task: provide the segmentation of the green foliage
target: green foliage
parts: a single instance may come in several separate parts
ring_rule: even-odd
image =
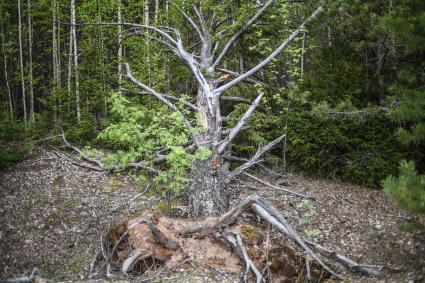
[[[425,175],[420,175],[416,172],[414,162],[407,162],[403,160],[400,164],[399,169],[399,176],[396,178],[392,176],[387,177],[383,182],[383,185],[388,196],[392,198],[400,207],[410,212],[425,216]]]
[[[32,145],[30,141],[27,141],[25,130],[23,123],[17,122],[11,124],[10,118],[6,111],[0,111],[0,171],[19,161],[23,160],[32,149]]]
[[[110,101],[112,118],[109,125],[98,135],[98,141],[102,142],[110,148],[116,150],[115,154],[110,154],[104,157],[104,163],[111,165],[124,165],[143,160],[149,165],[157,157],[156,152],[162,149],[166,155],[166,161],[158,175],[153,179],[159,190],[163,193],[172,192],[179,195],[187,186],[189,182],[189,171],[194,161],[207,159],[212,153],[204,147],[200,147],[195,153],[191,154],[186,152],[184,146],[188,141],[188,132],[178,115],[161,104],[156,103],[154,107],[149,108],[143,105],[130,100],[115,92],[111,97]]]

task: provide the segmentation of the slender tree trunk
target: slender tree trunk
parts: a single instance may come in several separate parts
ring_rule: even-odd
[[[122,38],[122,26],[118,25],[118,36],[117,34],[118,40],[118,51],[117,55],[118,59],[118,82],[119,86],[121,85],[123,78],[122,68],[123,58],[123,48],[122,43],[123,45]],[[122,15],[122,11],[121,0],[118,0],[118,8],[117,12],[118,20],[118,24],[123,24],[121,23],[123,22]]]
[[[378,99],[380,104],[384,101],[385,91],[385,83],[383,71],[384,69],[385,59],[387,52],[385,44],[386,40],[386,36],[380,36],[377,43],[377,47],[376,51],[378,60],[377,61],[377,72],[378,94]]]
[[[159,0],[155,0],[155,9],[154,18],[155,24],[158,24],[159,10]]]
[[[101,25],[99,34],[100,48],[100,52],[99,65],[101,70],[102,94],[103,106],[103,110],[98,110],[96,114],[97,114],[97,118],[102,116],[102,113],[105,117],[107,113],[106,100],[106,83],[105,66],[104,62],[105,54],[105,48],[104,37],[103,28]],[[99,22],[102,22],[102,9],[101,5],[98,0],[97,0],[98,16]]]
[[[166,21],[168,25],[169,10],[169,0],[165,0],[165,6],[166,20]]]
[[[67,75],[67,86],[68,96],[70,100],[72,96],[72,64],[73,46],[73,40],[72,33],[71,31],[72,27],[70,28],[69,37],[69,42],[68,49],[69,47],[68,56]],[[69,111],[71,109],[68,109],[68,110]],[[69,103],[68,106],[69,107]]]
[[[52,8],[52,52],[53,74],[53,88],[55,96],[53,101],[54,105],[54,116],[55,124],[57,121],[57,111],[58,105],[56,96],[57,94],[59,78],[58,77],[58,46],[57,37],[56,10],[57,12],[56,4],[56,0],[52,0],[51,2]]]
[[[19,46],[20,65],[21,81],[22,100],[23,106],[23,117],[24,123],[26,126],[27,119],[26,98],[25,82],[24,75],[23,54],[22,33],[22,28],[21,7],[21,0],[18,0],[18,26]]]
[[[6,88],[8,93],[8,100],[9,108],[10,118],[13,123],[14,120],[13,111],[13,107],[11,91],[9,83],[7,65],[7,57],[5,49],[5,36],[2,21],[1,17],[0,20],[0,24],[2,43],[2,49],[4,64],[4,72]]]
[[[32,25],[31,3],[31,0],[27,0],[28,18],[28,50],[29,62],[28,60],[29,66],[29,81],[30,103],[30,116],[31,124],[35,122],[34,104],[34,100],[33,79],[33,72],[32,51],[33,46],[32,48],[33,43],[32,30],[33,30]]]
[[[77,118],[78,124],[81,120],[80,103],[79,83],[78,56],[77,44],[76,29],[75,25],[76,23],[76,13],[75,0],[71,0],[71,33],[73,48],[73,56],[75,85],[76,107]]]
[[[304,76],[305,68],[305,58],[306,40],[306,32],[303,33],[302,42],[301,60],[300,67],[300,74],[302,78]]]
[[[146,51],[147,55],[146,55],[148,74],[148,79],[149,85],[151,82],[151,71],[150,52],[150,47],[149,40],[146,40]],[[149,0],[145,0],[144,7],[144,23],[145,25],[149,25],[150,24],[149,11]],[[146,33],[149,33],[149,30],[146,30]]]

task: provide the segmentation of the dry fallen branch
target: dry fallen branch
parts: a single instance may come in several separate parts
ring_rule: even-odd
[[[246,270],[244,276],[244,281],[247,282],[247,273],[249,272],[250,268],[256,276],[256,283],[260,283],[264,280],[261,274],[257,268],[248,255],[246,250],[244,247],[240,234],[235,234],[235,237],[237,241],[237,243],[242,252],[244,260],[245,260],[246,268]]]
[[[287,193],[298,196],[298,197],[314,200],[314,197],[309,196],[295,192],[285,188],[276,186],[263,180],[262,180],[259,178],[246,172],[241,173],[251,178],[260,183],[277,190],[286,192]]]

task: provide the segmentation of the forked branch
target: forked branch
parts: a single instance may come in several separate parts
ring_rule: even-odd
[[[312,20],[318,15],[322,12],[323,8],[324,7],[320,6],[315,10],[315,12],[308,17],[284,42],[270,54],[267,58],[262,61],[257,65],[245,73],[241,75],[224,85],[214,90],[217,94],[221,94],[224,91],[230,88],[246,79],[261,69],[268,64],[277,56],[287,48],[288,46],[295,38],[300,32],[300,31],[304,29],[306,24]]]
[[[222,153],[226,148],[234,139],[237,135],[242,129],[245,124],[247,119],[252,116],[253,113],[260,103],[261,100],[264,95],[264,93],[260,93],[256,99],[238,122],[236,126],[232,129],[227,137],[223,140],[218,149],[218,153]]]
[[[272,148],[277,144],[282,141],[282,139],[287,135],[285,134],[284,134],[266,145],[258,149],[254,156],[250,158],[247,162],[238,167],[232,171],[229,177],[229,181],[234,179],[243,172],[258,162],[261,156]]]
[[[259,17],[276,1],[274,0],[268,0],[263,6],[260,10],[258,10],[256,14],[250,19],[246,22],[244,26],[240,29],[230,38],[217,58],[213,64],[213,68],[215,68],[220,62],[226,54],[231,46]]]

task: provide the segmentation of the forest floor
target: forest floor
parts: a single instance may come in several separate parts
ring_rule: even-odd
[[[117,224],[136,215],[141,210],[156,208],[161,199],[146,192],[125,175],[111,175],[79,167],[59,157],[50,149],[36,148],[27,159],[11,167],[0,175],[0,279],[28,275],[36,266],[41,277],[51,281],[86,281],[89,265],[99,247],[100,237]],[[290,173],[283,175],[258,170],[257,175],[271,183],[314,197],[316,202],[307,202],[278,190],[269,188],[244,177],[240,182],[232,187],[232,203],[236,203],[252,193],[265,197],[288,216],[288,220],[300,234],[306,234],[315,241],[335,251],[350,257],[363,264],[381,265],[400,269],[399,273],[385,269],[381,278],[367,278],[357,274],[344,273],[350,281],[373,282],[425,282],[425,233],[415,228],[415,218],[401,211],[378,190]],[[225,274],[216,270],[193,263],[163,274],[159,282],[238,282],[238,276]],[[266,232],[274,233],[272,227],[265,227]]]

